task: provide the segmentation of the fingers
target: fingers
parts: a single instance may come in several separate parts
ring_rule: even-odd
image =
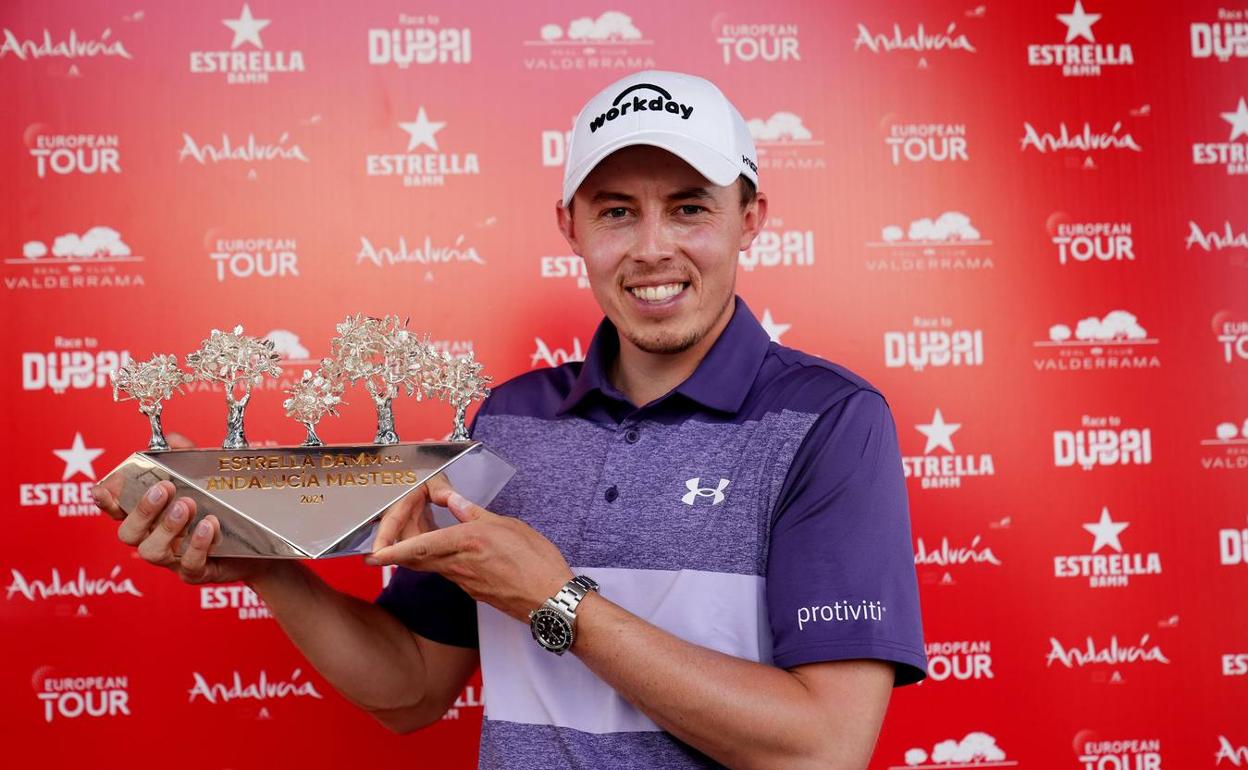
[[[443,473],[438,473],[428,479],[424,486],[428,491],[429,498],[434,504],[445,507],[447,506],[447,500],[449,496],[454,490],[449,481],[448,477]]]
[[[111,477],[104,482],[92,486],[91,493],[95,503],[100,510],[115,520],[120,521],[126,517],[126,513],[121,507],[118,500],[122,478],[118,477]]]
[[[166,440],[171,449],[184,449],[193,448],[194,444],[188,438],[181,434],[174,432],[166,433]]]
[[[449,496],[447,505],[452,514],[461,522],[473,521],[492,514],[486,509],[468,500],[456,492],[452,492]]]
[[[460,534],[455,531],[459,527],[452,527],[414,536],[374,552],[369,559],[370,563],[383,565],[402,563],[406,566],[416,568],[427,567],[429,561],[458,552],[461,548],[460,542]]]
[[[180,562],[180,571],[183,579],[189,582],[197,582],[204,577],[208,564],[208,558],[211,548],[219,538],[220,526],[218,519],[213,515],[209,514],[198,523],[190,536],[189,542]]]
[[[121,541],[129,545],[136,546],[146,538],[156,518],[163,510],[175,491],[174,485],[168,481],[161,481],[151,487],[143,496],[133,511],[127,515],[119,528],[118,536]]]
[[[172,543],[181,533],[193,514],[194,502],[186,498],[178,498],[167,507],[159,522],[139,544],[137,550],[140,557],[149,562],[160,565],[167,565],[173,561]]]
[[[387,507],[383,513],[377,529],[377,533],[372,547],[374,551],[392,544],[403,538],[412,519],[413,512],[423,509],[427,501],[427,494],[425,488],[421,487]]]

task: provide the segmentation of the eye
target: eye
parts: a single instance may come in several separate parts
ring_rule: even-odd
[[[626,217],[628,212],[626,208],[622,207],[616,207],[607,209],[602,212],[601,216],[605,218],[611,218],[616,219]]]
[[[680,207],[680,213],[687,216],[694,216],[704,212],[708,209],[702,206],[693,204],[685,204]]]

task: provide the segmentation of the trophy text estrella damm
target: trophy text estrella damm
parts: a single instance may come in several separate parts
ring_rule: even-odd
[[[150,486],[165,479],[174,483],[176,494],[196,501],[194,524],[210,513],[221,523],[221,541],[212,549],[215,556],[313,559],[370,552],[378,519],[389,506],[399,505],[434,475],[443,473],[457,492],[486,506],[515,472],[511,465],[477,441],[469,440],[464,420],[470,403],[488,395],[488,380],[472,353],[455,357],[416,337],[396,315],[379,318],[355,315],[338,324],[330,355],[287,390],[284,412],[306,429],[306,440],[298,446],[251,449],[243,432],[244,411],[256,384],[281,372],[272,342],[244,335],[241,325],[228,332],[216,330],[187,358],[190,374],[179,369],[175,355],[158,355],[142,363],[130,362],[112,374],[115,400],[135,399],[149,420],[152,436],[147,450],[134,453],[99,482],[120,487],[120,506],[130,512]],[[218,382],[225,388],[228,412],[226,437],[221,449],[169,449],[161,427],[162,402],[191,380]],[[316,424],[327,414],[336,415],[347,384],[362,382],[377,408],[378,428],[372,444],[325,445],[316,434]],[[400,442],[394,424],[393,399],[400,394],[445,400],[456,410],[450,442]]]

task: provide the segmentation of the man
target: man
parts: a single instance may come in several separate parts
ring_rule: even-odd
[[[480,661],[487,701],[481,748],[481,767],[602,768],[865,768],[893,686],[921,680],[925,667],[905,490],[894,425],[883,397],[863,380],[837,366],[773,343],[734,291],[737,258],[766,223],[767,197],[758,191],[756,150],[740,114],[711,82],[675,73],[641,72],[615,83],[591,99],[576,121],[556,217],[567,242],[584,259],[593,293],[605,315],[584,362],[525,374],[496,389],[475,418],[474,433],[519,469],[488,511],[460,497],[443,482],[429,484],[428,498],[451,509],[461,524],[432,531],[424,498],[384,516],[370,563],[402,566],[375,605],[342,595],[295,562],[243,562],[208,558],[218,523],[206,517],[180,560],[172,547],[194,510],[162,485],[124,519],[119,535],[146,559],[178,570],[188,582],[248,580],[301,651],[345,696],[397,731],[418,728],[439,719]],[[100,490],[100,506],[120,517],[110,493]]]

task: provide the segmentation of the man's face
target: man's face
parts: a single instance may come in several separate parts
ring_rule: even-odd
[[[649,353],[678,353],[687,349],[724,325],[731,314],[738,252],[748,247],[766,219],[766,197],[761,194],[743,210],[737,182],[723,188],[712,184],[677,156],[652,146],[633,146],[616,151],[601,162],[575,192],[571,211],[558,207],[559,226],[575,253],[584,259],[591,288],[601,308],[623,337],[638,348]]]

